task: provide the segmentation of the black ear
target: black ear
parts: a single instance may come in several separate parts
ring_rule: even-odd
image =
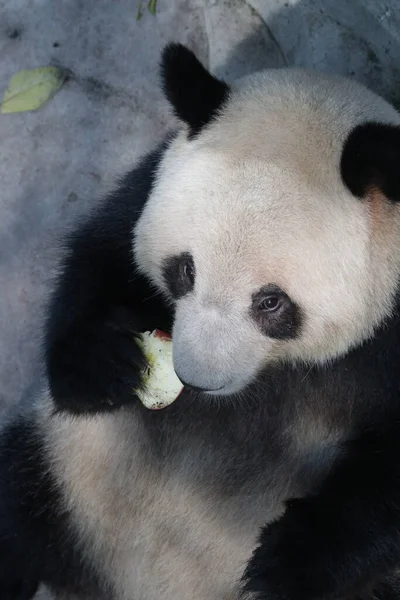
[[[176,116],[189,125],[191,135],[198,133],[202,127],[208,123],[227,99],[229,92],[229,88],[227,84],[212,76],[189,49],[180,44],[171,43],[164,49],[161,61],[161,74],[164,93],[174,109]]]
[[[350,134],[345,143],[341,159],[341,173],[343,181],[354,195],[361,198],[372,188],[378,189],[390,200],[396,202],[400,201],[400,127],[392,125],[371,122],[356,127]]]

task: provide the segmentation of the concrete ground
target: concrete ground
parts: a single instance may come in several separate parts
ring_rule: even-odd
[[[11,75],[22,69],[55,64],[71,69],[71,78],[50,102],[37,112],[0,116],[0,413],[31,393],[40,372],[40,338],[43,307],[57,264],[57,246],[61,236],[78,218],[92,207],[118,176],[155,143],[174,121],[158,87],[157,66],[161,49],[170,40],[186,43],[219,75],[229,80],[263,67],[298,65],[356,77],[400,106],[400,3],[393,0],[158,0],[156,15],[149,14],[143,1],[142,18],[136,19],[136,0],[69,0],[62,2],[47,0],[0,0],[0,94],[4,93]]]

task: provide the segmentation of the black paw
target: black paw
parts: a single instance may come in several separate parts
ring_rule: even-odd
[[[68,336],[54,344],[47,352],[47,364],[50,389],[56,404],[60,408],[76,413],[107,411],[117,408],[136,399],[135,391],[141,384],[141,375],[145,365],[145,358],[136,341],[138,336],[133,316],[127,311],[121,309],[116,311],[104,322],[82,322],[72,330],[68,332]]]
[[[1,600],[29,600],[33,598],[39,586],[40,580],[39,574],[41,569],[40,561],[44,553],[39,551],[37,547],[24,533],[19,533],[18,529],[12,516],[9,511],[4,509],[4,504],[0,497],[0,596]]]
[[[259,600],[319,600],[326,597],[336,597],[330,593],[337,588],[330,566],[329,560],[324,551],[324,541],[311,512],[307,510],[307,501],[293,501],[284,516],[279,520],[265,527],[262,531],[258,546],[254,552],[243,577],[244,592],[251,598]]]
[[[0,580],[1,596],[2,600],[32,600],[38,589],[39,582],[28,577],[26,579],[22,574],[20,578],[17,576],[8,576],[6,580],[1,578],[1,573],[0,576]],[[14,565],[13,568],[17,568]]]

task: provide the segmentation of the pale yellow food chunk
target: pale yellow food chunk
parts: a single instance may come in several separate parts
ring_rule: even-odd
[[[135,391],[144,406],[150,409],[162,409],[175,401],[182,391],[183,385],[175,373],[173,365],[172,348],[172,342],[171,337],[158,330],[151,332],[144,332],[138,342],[142,349],[147,360],[149,367],[143,375],[144,390]]]

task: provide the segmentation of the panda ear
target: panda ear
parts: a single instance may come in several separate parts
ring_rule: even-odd
[[[191,135],[195,135],[205,125],[212,119],[227,99],[229,92],[228,85],[210,74],[191,51],[183,45],[172,43],[164,49],[161,61],[161,75],[164,92],[174,110],[177,117],[189,125]]]
[[[370,189],[378,189],[391,201],[400,202],[400,126],[370,122],[356,127],[350,134],[345,143],[341,159],[341,173],[343,181],[354,195],[363,198]]]

